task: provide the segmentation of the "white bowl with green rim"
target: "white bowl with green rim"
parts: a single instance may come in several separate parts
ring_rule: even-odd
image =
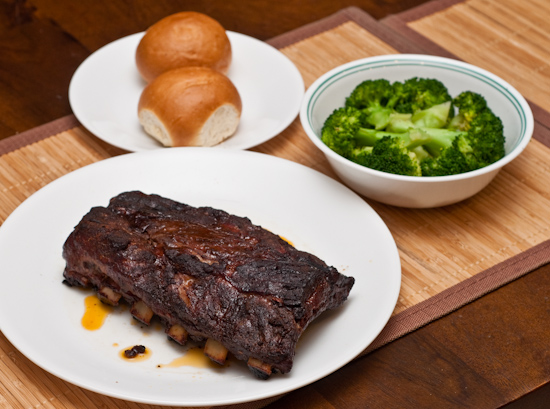
[[[411,208],[430,208],[453,204],[471,197],[487,186],[502,168],[516,158],[527,146],[533,134],[534,123],[532,111],[523,96],[511,85],[497,76],[483,69],[457,60],[427,55],[399,54],[372,57],[354,61],[335,68],[318,78],[306,91],[300,111],[301,124],[309,138],[324,154],[335,172],[346,185],[365,197],[390,205]],[[392,82],[406,80],[413,77],[439,79],[446,86],[453,97],[464,91],[473,91],[484,96],[488,105],[503,122],[506,154],[502,159],[484,168],[469,172],[450,176],[420,177],[397,175],[374,170],[357,164],[339,155],[326,146],[320,139],[321,130],[326,119],[335,109],[344,106],[346,98],[360,82],[370,79],[386,79]]]

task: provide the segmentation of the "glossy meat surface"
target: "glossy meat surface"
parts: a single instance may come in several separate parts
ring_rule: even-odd
[[[200,341],[210,338],[219,342],[240,360],[254,358],[272,366],[275,371],[285,373],[291,370],[297,339],[310,322],[325,310],[338,307],[345,301],[355,280],[343,275],[313,255],[296,249],[278,236],[251,223],[249,219],[232,215],[220,210],[207,207],[196,208],[155,195],[146,195],[140,192],[125,192],[112,199],[108,207],[96,207],[86,214],[65,242],[63,253],[66,263],[64,277],[68,284],[111,289],[132,304],[142,300],[167,326],[180,325],[186,329],[191,339]]]

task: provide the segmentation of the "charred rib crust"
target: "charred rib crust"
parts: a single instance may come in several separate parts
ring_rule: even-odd
[[[210,338],[219,342],[240,360],[255,359],[272,366],[273,370],[285,373],[291,370],[297,340],[309,323],[323,311],[337,307],[345,301],[355,280],[343,275],[313,255],[297,250],[279,237],[251,223],[249,219],[232,215],[220,210],[207,207],[196,208],[155,195],[146,195],[140,192],[126,192],[113,198],[108,207],[94,207],[80,222],[64,244],[63,253],[66,263],[64,278],[70,285],[81,285],[98,289],[108,287],[132,304],[142,300],[167,326],[180,325],[188,332],[190,339],[203,340]]]

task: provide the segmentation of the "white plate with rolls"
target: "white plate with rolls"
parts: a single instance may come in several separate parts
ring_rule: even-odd
[[[138,102],[142,92],[147,84],[140,75],[135,63],[135,51],[144,33],[140,32],[120,39],[106,45],[89,56],[75,71],[69,86],[69,101],[74,114],[78,120],[86,129],[105,142],[122,149],[133,152],[166,148],[162,144],[145,132],[138,119]],[[267,141],[287,128],[297,116],[305,90],[303,79],[295,65],[283,54],[275,48],[264,42],[243,34],[227,31],[232,49],[232,60],[227,75],[239,92],[242,100],[242,113],[237,130],[232,136],[216,146],[231,149],[248,149]]]

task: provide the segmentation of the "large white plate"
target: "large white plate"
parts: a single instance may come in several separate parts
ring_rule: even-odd
[[[213,148],[176,148],[128,154],[99,162],[71,173],[47,185],[21,204],[0,227],[0,329],[16,348],[38,365],[53,374],[76,385],[107,395],[127,400],[166,405],[200,406],[228,404],[256,400],[281,394],[311,383],[333,372],[354,358],[370,344],[387,322],[396,304],[401,282],[400,262],[395,243],[385,224],[370,206],[352,191],[330,178],[296,163],[254,152]],[[311,252],[357,280],[349,298],[341,308],[324,314],[307,329],[298,345],[294,367],[288,375],[276,374],[266,381],[255,380],[244,363],[232,361],[230,366],[219,370],[188,367],[158,369],[157,364],[165,364],[184,354],[184,349],[168,341],[161,329],[144,330],[133,323],[127,310],[109,316],[101,329],[94,332],[85,330],[80,323],[84,310],[83,300],[88,293],[62,284],[63,261],[61,251],[65,239],[91,206],[106,205],[111,197],[123,191],[135,189],[155,193],[195,206],[208,205],[242,216],[290,240],[297,248]],[[151,358],[142,362],[127,362],[118,356],[120,348],[142,343],[153,351]]]
[[[135,50],[144,33],[139,33],[116,40],[96,51],[83,62],[75,72],[69,86],[69,101],[74,114],[87,129],[98,137],[115,146],[132,152],[162,148],[163,146],[144,132],[137,119],[137,106],[142,90],[146,84],[140,76],[135,65]],[[243,104],[243,109],[240,123],[236,133],[218,146],[233,149],[246,149],[260,144],[282,132],[297,116],[305,89],[301,75],[295,66],[286,56],[270,45],[251,37],[239,33],[227,32],[232,46],[233,60],[227,74],[239,91]]]

